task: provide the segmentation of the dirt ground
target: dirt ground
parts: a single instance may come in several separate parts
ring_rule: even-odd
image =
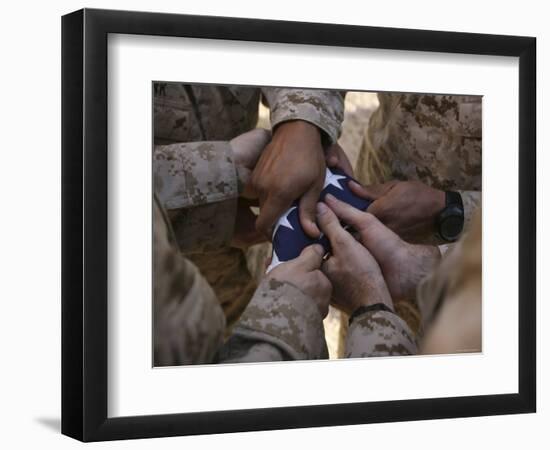
[[[378,106],[378,101],[376,93],[360,92],[348,92],[345,101],[345,114],[342,133],[338,142],[345,151],[353,166],[355,166],[371,114]],[[331,307],[328,315],[324,321],[326,339],[330,358],[335,359],[343,356],[343,345],[347,327],[347,317],[337,309]],[[262,276],[264,271],[264,262],[271,252],[271,244],[262,244],[251,247],[248,251],[247,256],[249,270],[258,281]],[[259,127],[269,128],[269,110],[261,105],[260,110]]]

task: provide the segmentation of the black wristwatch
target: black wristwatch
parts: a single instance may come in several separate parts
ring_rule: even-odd
[[[456,241],[462,232],[464,224],[464,211],[462,199],[460,193],[452,191],[445,191],[445,207],[439,214],[436,221],[436,228],[439,235],[442,239],[448,242]]]

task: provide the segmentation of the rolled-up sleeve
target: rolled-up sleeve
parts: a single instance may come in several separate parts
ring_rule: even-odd
[[[412,355],[417,353],[417,347],[411,331],[405,322],[393,312],[385,311],[368,311],[354,318],[349,328],[346,344],[345,356],[348,358],[358,358],[380,356]]]
[[[280,88],[264,88],[262,91],[270,107],[271,124],[273,128],[283,122],[293,120],[302,120],[314,124],[324,132],[324,144],[329,145],[336,142],[341,132],[341,126],[344,116],[344,95],[338,91]]]
[[[229,142],[204,142],[182,143],[160,146],[155,146],[153,158],[154,189],[163,207],[167,210],[180,248],[184,253],[201,252],[217,249],[228,244],[233,236],[239,190],[237,174]]]
[[[315,359],[328,359],[328,354],[321,315],[313,299],[291,284],[281,282],[274,279],[265,279],[258,288],[251,301],[234,329],[231,336],[219,353],[217,361],[223,363],[273,361]]]

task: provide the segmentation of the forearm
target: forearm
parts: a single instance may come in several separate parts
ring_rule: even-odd
[[[266,279],[261,284],[234,329],[230,338],[218,353],[217,362],[222,363],[272,361],[316,359],[328,358],[321,315],[315,302],[293,285],[272,279]]]

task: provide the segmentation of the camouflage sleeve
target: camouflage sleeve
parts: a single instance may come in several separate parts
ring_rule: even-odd
[[[413,338],[413,334],[405,322],[397,315],[388,311],[368,311],[356,317],[355,317],[349,327],[345,353],[346,358],[358,358],[380,356],[412,355],[417,353],[417,347]]]
[[[272,279],[264,279],[234,329],[230,338],[219,352],[216,362],[225,363],[273,361],[315,359],[328,359],[328,352],[325,339],[322,318],[314,301],[293,285]]]
[[[170,224],[155,196],[153,208],[153,302],[154,365],[157,366],[210,363],[222,342],[225,325],[225,317],[213,291],[194,265],[182,256],[174,240]]]
[[[262,92],[266,98],[270,108],[271,124],[273,128],[280,123],[291,120],[303,120],[312,123],[324,131],[324,144],[331,144],[336,142],[341,132],[341,126],[344,116],[344,97],[342,93],[337,91],[302,89],[276,88],[263,88]]]
[[[476,211],[481,207],[481,191],[457,191],[461,194],[463,204],[464,212],[464,230],[467,231],[470,227],[472,220],[475,215]]]
[[[168,212],[179,247],[185,253],[202,252],[217,249],[229,243],[233,234],[239,192],[238,179],[229,142],[193,142],[159,146],[155,146],[153,158],[154,189],[162,205]],[[225,220],[218,220],[221,216]]]

